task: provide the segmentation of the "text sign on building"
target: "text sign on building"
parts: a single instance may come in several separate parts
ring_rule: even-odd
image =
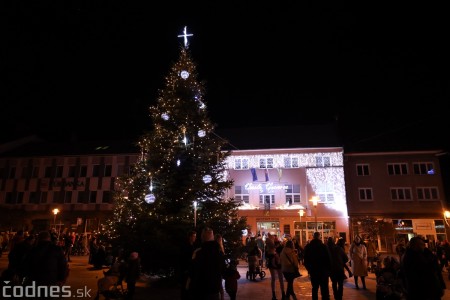
[[[245,184],[245,189],[249,191],[254,190],[259,190],[260,193],[274,193],[274,191],[279,190],[287,190],[288,188],[288,186],[281,184],[277,184],[270,182],[268,183],[249,183]]]

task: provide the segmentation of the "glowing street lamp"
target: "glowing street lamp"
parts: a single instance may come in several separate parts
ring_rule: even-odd
[[[444,218],[447,225],[448,226],[450,226],[448,222],[448,220],[450,217],[450,211],[446,210],[445,212],[444,210]]]
[[[54,215],[54,227],[56,231],[56,220],[57,214],[58,214],[60,210],[57,208],[53,209],[52,211]]]
[[[318,231],[317,220],[317,206],[319,199],[317,196],[314,196],[310,201],[314,202],[313,203],[315,218],[315,231]]]
[[[299,210],[300,222],[300,245],[302,245],[302,217],[304,214],[304,210],[302,209]]]
[[[194,228],[196,228],[196,224],[197,212],[197,201],[195,201],[193,202],[194,210]]]

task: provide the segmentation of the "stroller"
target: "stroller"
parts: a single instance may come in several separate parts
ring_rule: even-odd
[[[246,274],[246,278],[249,280],[256,281],[257,274],[258,275],[259,275],[262,280],[266,275],[265,271],[262,270],[262,268],[260,260],[258,256],[248,256],[248,265],[249,269]]]

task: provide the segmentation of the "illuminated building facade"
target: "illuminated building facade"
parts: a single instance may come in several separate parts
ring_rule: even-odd
[[[270,233],[279,236],[289,235],[298,237],[303,243],[312,238],[314,231],[320,231],[324,239],[330,236],[347,238],[349,232],[343,164],[343,148],[300,148],[257,150],[235,150],[227,160],[230,179],[234,180],[234,185],[228,196],[242,203],[240,215],[247,217],[247,222],[250,226],[251,235],[259,234],[264,235]],[[312,199],[318,199],[315,207]]]

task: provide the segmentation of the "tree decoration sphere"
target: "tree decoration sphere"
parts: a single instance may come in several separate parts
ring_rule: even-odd
[[[188,78],[190,74],[189,73],[188,71],[182,70],[180,74],[181,78],[186,79]]]
[[[161,115],[162,119],[167,121],[169,119],[169,115],[166,113],[164,113]]]
[[[211,175],[206,175],[202,177],[204,178],[203,179],[204,183],[208,184],[209,183],[213,180],[212,179]]]
[[[206,134],[207,133],[203,130],[199,130],[198,132],[198,136],[200,137],[204,137]]]
[[[149,204],[154,203],[155,199],[155,195],[153,194],[147,194],[145,197],[145,202]]]

